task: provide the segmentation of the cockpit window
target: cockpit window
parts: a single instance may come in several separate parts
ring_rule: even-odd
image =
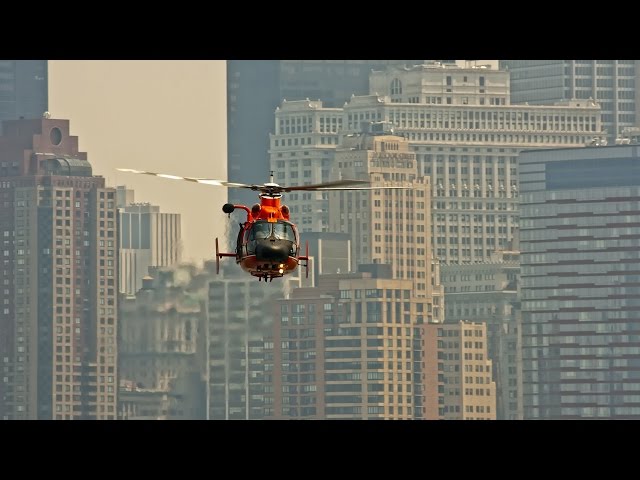
[[[274,234],[276,239],[287,240],[294,242],[296,241],[295,234],[291,224],[284,222],[280,221],[274,224]]]
[[[251,230],[250,239],[264,239],[269,237],[271,233],[271,225],[267,222],[255,222]]]
[[[287,240],[294,242],[296,241],[295,233],[291,224],[286,222],[280,221],[276,223],[262,222],[255,222],[252,227],[249,234],[249,240],[260,239],[265,239],[270,237],[272,232],[276,239]]]

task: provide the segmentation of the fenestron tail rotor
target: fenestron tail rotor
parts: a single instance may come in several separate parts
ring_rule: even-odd
[[[179,180],[215,186],[220,186],[230,188],[242,188],[260,192],[269,195],[280,194],[284,192],[299,191],[329,191],[352,190],[369,190],[392,189],[410,189],[413,187],[407,186],[371,186],[370,182],[362,180],[341,180],[326,182],[318,184],[291,186],[281,186],[272,182],[260,185],[229,182],[222,180],[208,178],[188,177],[130,169],[118,168],[117,170],[129,173],[149,175],[172,180]]]

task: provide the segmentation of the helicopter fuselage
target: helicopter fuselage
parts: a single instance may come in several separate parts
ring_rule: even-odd
[[[267,195],[263,194],[259,196],[262,203],[253,205],[251,209],[243,205],[225,205],[222,210],[229,214],[237,208],[247,211],[247,220],[241,227],[238,235],[236,249],[236,261],[242,269],[254,276],[270,280],[294,272],[299,264],[299,236],[296,226],[289,221],[289,208],[280,204],[280,195]]]

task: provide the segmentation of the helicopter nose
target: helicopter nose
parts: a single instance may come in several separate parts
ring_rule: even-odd
[[[289,255],[291,248],[291,243],[293,242],[282,240],[277,240],[273,241],[268,239],[264,239],[257,242],[255,254],[259,261],[282,262],[286,261]]]

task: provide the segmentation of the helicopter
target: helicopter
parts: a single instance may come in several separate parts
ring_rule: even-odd
[[[240,229],[238,233],[235,253],[220,252],[218,238],[215,239],[216,257],[216,272],[219,273],[220,260],[225,257],[233,257],[243,270],[266,282],[294,272],[298,266],[305,267],[307,279],[310,260],[307,241],[304,255],[301,255],[300,236],[297,227],[290,219],[290,210],[288,206],[281,203],[282,194],[294,191],[380,190],[385,189],[406,189],[412,187],[394,186],[367,186],[370,182],[362,180],[338,180],[316,184],[292,186],[281,186],[273,182],[273,171],[269,183],[259,184],[235,183],[217,179],[188,177],[130,169],[118,168],[119,171],[137,174],[150,175],[173,180],[179,180],[224,187],[248,189],[259,192],[260,203],[256,203],[250,208],[244,205],[224,204],[221,210],[230,217],[235,210],[240,209],[246,211],[246,221],[240,224]]]

